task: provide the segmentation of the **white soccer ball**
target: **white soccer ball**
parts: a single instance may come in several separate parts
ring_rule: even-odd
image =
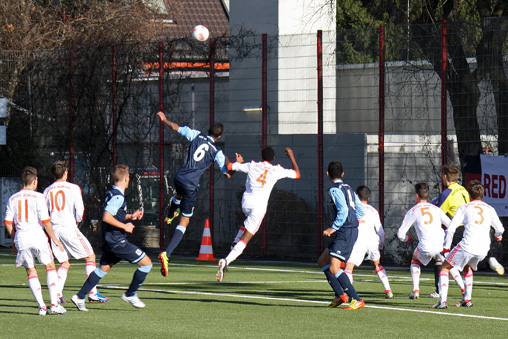
[[[195,39],[199,41],[205,41],[208,39],[209,35],[209,31],[206,26],[201,25],[197,25],[193,28],[192,35],[194,38]]]

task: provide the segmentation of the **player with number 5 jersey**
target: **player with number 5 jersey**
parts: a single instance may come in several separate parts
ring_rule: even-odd
[[[68,165],[66,161],[56,161],[52,164],[51,171],[56,181],[46,188],[43,193],[45,197],[56,237],[61,241],[65,248],[65,251],[54,251],[54,255],[61,264],[58,270],[58,294],[61,303],[67,303],[63,294],[63,289],[65,284],[70,266],[70,258],[81,259],[85,259],[85,273],[87,277],[96,269],[96,256],[90,243],[77,226],[82,221],[84,213],[84,207],[81,190],[79,186],[73,183],[67,182],[68,174]],[[88,298],[90,302],[108,302],[110,299],[101,295],[94,286],[89,293]]]
[[[269,197],[273,187],[277,181],[283,178],[300,179],[300,172],[292,151],[289,147],[285,147],[285,151],[292,164],[293,169],[286,169],[279,165],[274,165],[271,163],[275,158],[275,153],[272,147],[267,147],[262,150],[262,162],[257,162],[243,163],[243,158],[240,154],[236,154],[236,162],[228,164],[228,169],[234,171],[239,171],[247,174],[245,186],[246,188],[242,198],[242,209],[246,217],[243,228],[241,227],[235,239],[233,248],[226,258],[219,260],[219,269],[216,275],[217,281],[221,282],[228,265],[238,258],[243,252],[251,238],[255,235],[259,228],[266,212]]]
[[[179,244],[184,234],[192,216],[198,193],[200,178],[204,171],[210,167],[215,161],[218,165],[222,173],[228,178],[231,176],[227,168],[227,159],[220,148],[216,145],[216,141],[222,136],[224,126],[220,123],[213,124],[206,135],[197,130],[192,129],[186,126],[181,127],[177,124],[168,120],[163,112],[158,112],[157,114],[161,121],[166,124],[175,132],[177,132],[189,140],[190,144],[185,162],[175,175],[174,183],[176,194],[170,203],[170,209],[168,215],[165,220],[169,225],[177,216],[181,214],[180,220],[166,249],[158,255],[161,263],[161,274],[167,277],[169,258],[172,252]]]
[[[425,183],[417,183],[415,186],[415,200],[417,204],[407,211],[403,220],[402,224],[397,233],[398,238],[402,241],[407,242],[411,240],[410,236],[406,235],[411,226],[415,227],[419,242],[413,254],[410,269],[413,282],[413,292],[407,297],[410,299],[418,299],[420,293],[419,282],[421,271],[421,265],[427,266],[432,259],[437,260],[443,260],[441,254],[444,237],[444,232],[442,225],[448,227],[450,220],[444,212],[438,207],[428,202],[429,194],[429,186]],[[454,270],[450,272],[463,292],[464,286],[458,270]]]

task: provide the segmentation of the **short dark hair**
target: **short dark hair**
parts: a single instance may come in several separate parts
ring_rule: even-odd
[[[52,164],[51,171],[53,175],[56,180],[62,179],[62,178],[67,170],[68,169],[67,164],[68,164],[67,161],[61,160],[57,160],[59,161],[56,161]]]
[[[460,171],[456,166],[452,165],[444,165],[442,169],[443,174],[447,176],[448,180],[451,182],[457,182],[457,181],[459,177]]]
[[[125,176],[129,174],[129,168],[128,166],[123,164],[118,164],[120,165],[117,165],[113,168],[112,173],[113,183],[117,183],[121,181]]]
[[[343,171],[343,167],[341,162],[339,161],[333,161],[329,163],[328,168],[328,174],[331,179],[341,179],[342,177]]]
[[[429,196],[429,187],[427,183],[417,183],[415,186],[415,193],[422,199],[423,199],[427,200]]]
[[[223,132],[223,124],[221,123],[215,123],[210,127],[208,131],[208,135],[213,136],[211,137],[217,138],[221,136]]]
[[[472,200],[482,199],[484,195],[485,190],[483,186],[480,181],[476,180],[471,180],[468,184],[468,191],[470,195]]]
[[[273,161],[275,157],[275,152],[272,147],[266,146],[262,151],[262,159],[269,162]]]
[[[360,200],[364,201],[368,201],[370,197],[371,193],[371,190],[366,186],[362,185],[358,187],[357,186],[356,193],[360,199]]]
[[[21,175],[22,182],[24,187],[26,187],[32,184],[35,179],[36,179],[38,174],[36,169],[32,167],[28,166],[24,167],[26,168],[23,168]]]

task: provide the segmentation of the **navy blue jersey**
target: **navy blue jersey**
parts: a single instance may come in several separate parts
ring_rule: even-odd
[[[108,190],[105,200],[106,204],[105,211],[113,215],[119,222],[126,223],[127,205],[124,198],[124,194],[114,185],[112,188]],[[109,243],[113,243],[120,242],[126,239],[126,231],[117,227],[111,225],[103,221],[102,224],[102,230],[103,240]]]
[[[189,137],[188,138],[191,142],[188,150],[187,157],[183,166],[178,171],[175,176],[175,180],[177,180],[188,185],[197,187],[201,176],[205,170],[209,168],[214,162],[219,152],[223,157],[221,149],[217,147],[211,138],[199,132],[191,141]],[[185,136],[182,132],[181,134]]]
[[[357,212],[357,208],[361,210],[361,206],[357,206],[359,201],[355,193],[351,187],[341,181],[336,182],[330,187],[329,192],[332,199],[331,202],[335,217],[339,215],[339,208],[342,212],[347,208],[347,215],[342,225],[336,225],[342,227],[358,227],[359,225]],[[339,189],[342,193],[345,200],[340,206],[336,206],[336,204],[334,201],[334,188]],[[360,214],[363,215],[363,211],[362,209]],[[336,201],[340,201],[337,198]]]

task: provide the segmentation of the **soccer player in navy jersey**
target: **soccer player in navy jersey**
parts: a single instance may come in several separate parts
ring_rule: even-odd
[[[130,178],[128,165],[116,165],[112,172],[113,184],[107,193],[106,200],[106,204],[103,215],[102,232],[103,239],[102,246],[102,255],[100,261],[100,267],[98,267],[91,273],[79,292],[70,298],[80,311],[87,311],[84,298],[99,282],[109,271],[112,267],[122,259],[138,265],[138,266],[128,290],[120,296],[124,301],[128,302],[137,308],[144,308],[145,304],[138,298],[136,292],[142,284],[152,267],[152,262],[145,252],[138,247],[127,240],[126,233],[132,233],[135,226],[127,220],[140,220],[143,216],[143,211],[139,210],[131,214],[127,214],[127,207],[124,196],[124,192],[129,185]]]
[[[333,183],[329,190],[332,206],[335,212],[335,219],[332,226],[323,231],[323,235],[329,237],[335,234],[334,240],[324,251],[318,259],[318,264],[326,276],[329,283],[334,291],[336,296],[329,307],[336,307],[345,302],[350,298],[350,305],[344,310],[352,310],[364,307],[364,302],[358,295],[351,282],[340,266],[348,260],[358,236],[359,219],[364,215],[363,208],[359,199],[356,195],[353,189],[342,181],[343,174],[343,167],[341,162],[337,161],[331,161],[328,166],[327,176]]]
[[[161,263],[161,274],[167,277],[168,271],[169,258],[172,252],[178,245],[182,239],[193,213],[194,207],[198,196],[199,182],[201,176],[206,169],[214,162],[218,164],[223,174],[229,179],[231,176],[227,168],[228,161],[222,151],[215,143],[221,137],[223,130],[223,125],[220,123],[213,124],[206,135],[197,130],[192,129],[186,126],[181,127],[175,123],[168,120],[163,112],[158,112],[157,114],[161,121],[168,125],[173,131],[177,132],[189,140],[190,144],[185,162],[175,175],[174,182],[176,193],[171,202],[170,210],[165,221],[168,225],[179,215],[181,215],[178,225],[165,251],[161,252],[158,257]]]

